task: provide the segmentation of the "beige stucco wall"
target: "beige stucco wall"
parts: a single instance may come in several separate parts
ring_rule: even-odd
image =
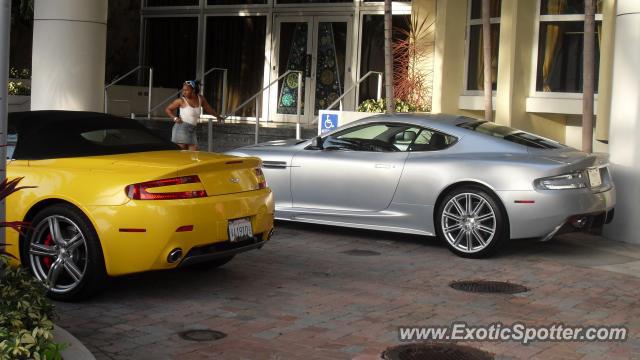
[[[598,87],[599,93],[596,126],[596,130],[594,136],[597,140],[609,140],[609,132],[613,71],[613,60],[615,32],[616,8],[617,0],[603,0],[603,6],[602,38],[600,42],[600,60],[599,75],[600,75]]]
[[[538,28],[537,23],[538,1],[503,0],[501,10],[499,56],[497,84],[494,101],[495,110],[494,117],[496,122],[539,134],[575,147],[581,147],[581,136],[575,136],[579,115],[536,112],[527,112],[527,98],[533,96],[532,89],[537,63],[534,58]],[[459,104],[460,95],[464,95],[464,77],[466,57],[466,23],[468,7],[468,0],[437,0],[436,37],[434,67],[434,79],[433,112],[439,112],[466,115],[482,118],[483,110],[473,111],[460,109]],[[607,139],[608,115],[610,108],[612,47],[615,0],[604,0],[603,23],[599,89],[597,113],[600,120],[596,120],[598,139]],[[596,142],[595,151],[607,150],[601,143]]]
[[[436,9],[437,15],[435,28],[436,38],[434,57],[434,80],[432,106],[432,113],[458,113],[458,96],[462,93],[464,61],[465,37],[465,22],[467,11],[467,0],[437,0]]]

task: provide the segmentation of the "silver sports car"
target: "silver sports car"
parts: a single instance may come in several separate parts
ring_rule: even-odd
[[[236,155],[261,157],[267,180],[276,197],[276,219],[436,236],[444,241],[453,252],[463,257],[484,257],[493,252],[507,239],[526,238],[549,239],[559,231],[585,229],[606,223],[612,219],[615,202],[615,190],[608,168],[607,155],[584,153],[551,140],[508,127],[461,116],[413,114],[395,114],[374,116],[351,123],[315,139],[276,141],[240,148],[229,153]]]

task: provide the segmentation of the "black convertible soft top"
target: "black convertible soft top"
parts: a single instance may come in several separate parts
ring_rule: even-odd
[[[103,155],[162,150],[175,150],[180,148],[171,142],[156,135],[135,120],[124,118],[102,113],[73,111],[47,110],[45,111],[15,112],[8,115],[8,133],[11,137],[17,135],[17,140],[13,154],[13,158],[17,160],[32,160]]]

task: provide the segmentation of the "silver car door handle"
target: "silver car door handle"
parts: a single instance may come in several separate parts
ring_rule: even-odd
[[[393,168],[394,166],[390,164],[375,164],[375,168],[388,169]]]
[[[287,167],[287,163],[284,161],[263,161],[262,165],[264,169],[265,168],[268,168],[283,169]]]

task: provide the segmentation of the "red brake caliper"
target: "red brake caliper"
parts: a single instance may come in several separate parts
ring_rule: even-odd
[[[48,270],[50,268],[52,263],[53,263],[53,258],[51,257],[44,257],[42,260],[43,264],[47,267]],[[45,245],[50,246],[54,244],[52,237],[53,236],[49,233],[46,237],[43,243]]]

